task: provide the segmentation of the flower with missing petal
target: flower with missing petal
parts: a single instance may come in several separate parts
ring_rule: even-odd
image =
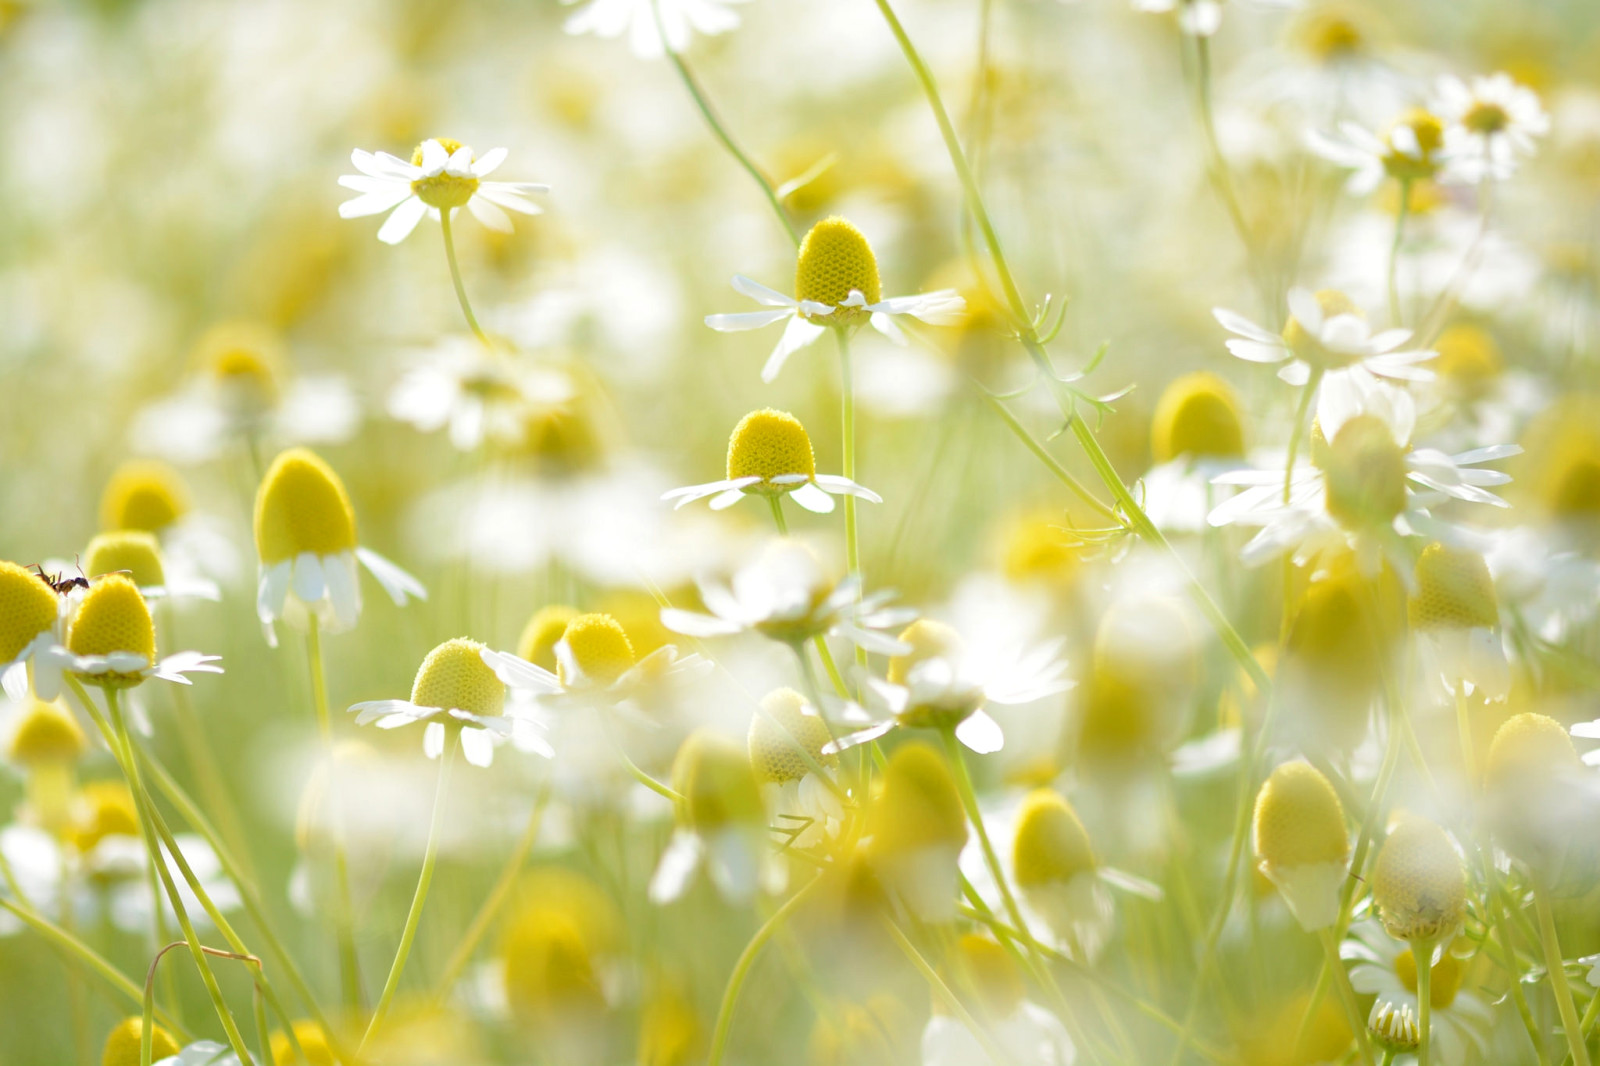
[[[808,511],[824,514],[834,511],[833,495],[851,495],[877,504],[883,501],[877,494],[844,476],[816,474],[814,453],[809,436],[799,420],[789,413],[768,408],[751,412],[741,419],[731,434],[727,451],[727,479],[669,490],[661,499],[676,500],[675,508],[710,496],[712,510],[724,510],[749,495],[776,497],[787,495]]]
[[[361,174],[340,176],[339,184],[362,194],[339,205],[342,218],[355,218],[391,212],[378,233],[378,240],[395,245],[407,237],[425,215],[439,220],[442,212],[466,207],[483,225],[501,232],[511,232],[513,223],[503,208],[529,215],[540,213],[540,207],[524,198],[530,192],[549,192],[548,185],[485,180],[507,158],[507,149],[499,146],[477,159],[470,148],[448,138],[430,138],[417,146],[409,163],[388,153],[354,149],[351,160]]]

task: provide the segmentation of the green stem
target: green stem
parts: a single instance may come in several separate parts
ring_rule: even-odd
[[[1418,1066],[1431,1066],[1431,974],[1433,959],[1434,940],[1430,939],[1425,941],[1412,941],[1410,946],[1414,961],[1419,1009],[1419,1045],[1417,1051]]]
[[[818,634],[813,637],[813,643],[838,695],[842,697],[848,697],[848,690],[828,647],[824,634]],[[781,494],[774,494],[767,497],[776,528],[782,536],[789,536],[789,527],[783,511]],[[846,496],[847,505],[854,498]],[[818,702],[819,713],[822,705]]]
[[[652,0],[651,6],[665,53],[713,134],[733,158],[760,187],[766,199],[794,245],[799,246],[800,238],[780,200],[773,184],[733,138],[683,59],[668,43],[657,0]]]
[[[1372,1066],[1372,1052],[1367,1033],[1366,1020],[1339,954],[1339,943],[1334,927],[1328,926],[1318,932],[1325,953],[1327,970],[1333,980],[1348,1022],[1355,1037],[1362,1063]]]
[[[963,748],[952,729],[942,729],[941,736],[949,759],[955,771],[955,782],[964,807],[977,835],[984,858],[1000,892],[1009,919],[1017,929],[1026,932],[1027,927],[986,829],[978,803],[972,780],[965,760]]]
[[[1504,959],[1503,965],[1508,974],[1510,992],[1519,1015],[1528,1034],[1539,1066],[1549,1066],[1544,1046],[1544,1033],[1534,1018],[1522,986],[1520,975],[1521,967],[1505,915],[1504,890],[1493,862],[1491,848],[1487,839],[1481,839],[1477,850],[1483,872],[1490,923],[1499,940]]]
[[[849,329],[842,327],[834,329],[840,355],[840,368],[842,453],[841,457],[842,475],[853,482],[856,478],[856,422],[852,363],[849,342]],[[845,494],[844,507],[847,571],[856,581],[856,599],[860,602],[864,592],[861,569],[857,508],[858,500],[853,494]],[[867,662],[867,651],[857,644],[854,655],[859,666],[865,666]]]
[[[453,240],[452,215],[457,208],[444,208],[440,213],[442,235],[449,268],[455,292],[462,311],[472,332],[481,343],[492,350],[493,346],[479,324],[469,303],[459,268]]]
[[[1076,477],[1066,470],[1020,422],[997,396],[984,390],[985,399],[1029,450],[1072,492],[1102,518],[1120,525],[1122,520],[1116,513],[1099,501]]]
[[[1545,960],[1546,971],[1557,1006],[1574,1066],[1591,1066],[1581,1023],[1579,1019],[1565,971],[1565,964],[1559,943],[1547,891],[1541,879],[1535,878],[1533,888],[1535,907]],[[1425,1061],[1420,1066],[1429,1066]]]
[[[1387,286],[1391,327],[1399,327],[1402,322],[1398,282],[1398,265],[1405,227],[1409,216],[1412,185],[1412,179],[1402,178],[1400,182],[1400,203],[1398,208],[1394,233],[1389,255],[1387,275]]]
[[[361,1012],[361,982],[359,957],[356,944],[342,808],[336,797],[330,801],[331,786],[323,802],[331,802],[328,832],[334,864],[335,882],[334,920],[340,968],[342,995],[345,1009],[353,1015]],[[313,613],[309,619],[306,642],[314,710],[330,785],[336,769],[332,730],[318,619]],[[446,246],[450,247],[446,222]]]
[[[723,994],[715,1024],[708,1066],[719,1066],[723,1058],[731,1029],[734,1008],[749,973],[764,946],[795,911],[823,878],[821,873],[794,894],[761,925],[739,956]]]
[[[448,738],[441,756],[430,826],[421,870],[400,941],[381,995],[357,1051],[357,1059],[361,1058],[383,1023],[399,984],[418,928],[434,871],[451,770],[460,740],[460,727],[447,727]]]
[[[1257,248],[1242,210],[1216,131],[1211,89],[1211,62],[1208,37],[1198,35],[1195,39],[1197,64],[1196,71],[1198,109],[1208,156],[1209,170],[1234,228],[1243,246],[1262,299],[1269,307],[1272,303],[1263,267],[1259,261]]]
[[[994,1066],[1002,1066],[1010,1061],[1003,1051],[995,1043],[991,1035],[970,1013],[944,980],[899,927],[889,917],[884,917],[883,923],[890,935],[902,952],[925,979],[934,993],[944,1004],[973,1034]]]

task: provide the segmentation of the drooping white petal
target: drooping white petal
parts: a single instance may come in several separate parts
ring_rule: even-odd
[[[791,492],[789,497],[800,506],[814,513],[823,514],[831,513],[835,508],[834,500],[816,485],[808,482]]]
[[[409,596],[425,602],[428,597],[426,589],[416,578],[383,556],[367,548],[358,546],[355,551],[357,557],[377,581],[397,606],[404,606]]]
[[[971,714],[956,727],[956,736],[966,747],[979,754],[988,754],[1001,750],[1004,744],[1003,732],[997,722],[982,709],[978,709]]]
[[[487,227],[498,232],[509,233],[515,231],[512,222],[507,214],[483,195],[473,195],[468,201],[467,208],[478,221]]]
[[[794,312],[787,309],[777,310],[706,315],[704,322],[709,328],[721,332],[731,332],[751,330],[761,328],[791,316]]]
[[[882,498],[871,490],[847,478],[836,475],[825,475],[819,474],[813,479],[818,486],[828,493],[851,495],[875,503],[883,503]]]
[[[788,357],[794,352],[814,342],[827,328],[797,314],[789,323],[762,370],[761,375],[763,381],[769,383],[773,381],[781,370]]]
[[[420,199],[413,196],[401,202],[380,229],[377,235],[379,240],[390,245],[397,244],[409,235],[427,212],[427,207]]]
[[[671,842],[659,861],[648,890],[649,900],[659,905],[672,902],[681,896],[700,862],[703,851],[703,844],[697,835],[687,830],[680,829],[675,832]]]
[[[441,722],[429,722],[425,729],[423,737],[423,747],[426,757],[430,759],[437,759],[443,754],[445,735],[445,725]]]

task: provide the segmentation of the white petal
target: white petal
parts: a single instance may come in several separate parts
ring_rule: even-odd
[[[812,322],[806,318],[796,315],[790,322],[763,368],[761,375],[763,381],[769,383],[775,379],[785,362],[792,353],[814,342],[825,331],[826,327]]]
[[[426,205],[419,199],[413,196],[402,202],[387,219],[377,234],[379,240],[390,245],[397,244],[411,233],[427,211]]]
[[[749,297],[766,306],[794,309],[799,306],[796,300],[777,291],[760,284],[742,275],[735,275],[732,280],[732,287],[743,295]]]
[[[492,764],[495,746],[493,735],[484,729],[472,728],[463,728],[460,738],[463,755],[470,764],[480,767],[487,768]]]
[[[833,499],[814,484],[808,483],[790,493],[790,498],[800,506],[814,513],[823,514],[831,513],[835,508]]]
[[[700,861],[703,851],[703,844],[697,834],[679,828],[661,858],[649,886],[648,894],[651,901],[657,904],[670,903],[681,896]]]
[[[370,216],[388,211],[412,195],[408,185],[395,188],[388,188],[381,191],[374,190],[341,203],[338,210],[340,217],[347,219]]]
[[[732,332],[758,329],[792,316],[794,312],[787,309],[778,310],[720,314],[705,316],[704,322],[709,328],[721,332]]]
[[[296,597],[307,605],[315,604],[322,600],[326,592],[326,584],[320,557],[314,553],[303,552],[294,558],[293,569],[293,591]]]
[[[514,231],[513,223],[506,213],[484,196],[474,195],[468,200],[467,208],[478,221],[487,227],[498,232],[509,233]]]
[[[389,595],[397,606],[405,606],[408,596],[424,601],[428,599],[426,590],[417,579],[381,555],[363,547],[356,547],[356,556]]]
[[[437,759],[443,754],[445,735],[445,725],[441,722],[430,722],[425,729],[423,737],[423,747],[425,755],[430,759]]]
[[[673,608],[666,608],[661,611],[661,622],[668,630],[690,636],[707,637],[729,635],[741,632],[745,627],[737,622],[715,617],[710,615]]]
[[[834,494],[847,494],[875,503],[883,503],[882,498],[871,490],[847,478],[835,475],[819,475],[815,475],[815,483],[825,491]]]
[[[472,167],[472,174],[480,179],[487,176],[500,166],[508,154],[508,149],[504,147],[497,147],[490,150],[476,160]]]

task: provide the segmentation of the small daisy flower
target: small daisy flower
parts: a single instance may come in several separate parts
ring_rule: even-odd
[[[896,728],[953,729],[958,740],[973,751],[984,755],[1002,749],[1005,740],[999,725],[983,709],[984,703],[1025,704],[1069,689],[1073,682],[1062,678],[1067,664],[1057,657],[1061,641],[1016,651],[1007,661],[983,661],[971,654],[955,629],[930,619],[918,619],[896,637],[911,650],[891,657],[886,679],[870,677],[865,681],[890,714],[886,719],[828,745],[826,751],[837,751],[878,739]]]
[[[1000,944],[980,934],[967,934],[961,937],[954,949],[961,972],[970,975],[972,995],[965,998],[972,1013],[1007,1062],[1021,1066],[1073,1066],[1077,1052],[1061,1021],[1051,1012],[1026,999],[1026,985],[1018,967]],[[945,1007],[936,1001],[935,1009],[922,1034],[922,1066],[966,1066],[991,1060],[984,1044],[963,1021],[947,1013]]]
[[[406,373],[390,393],[387,406],[391,416],[429,434],[445,428],[454,448],[471,452],[486,442],[505,447],[521,445],[527,439],[529,414],[536,410],[563,407],[576,398],[576,386],[568,376],[552,369],[510,363],[505,357],[485,350],[473,337],[453,337],[440,346],[440,350]]]
[[[1330,783],[1316,768],[1301,760],[1279,765],[1262,786],[1256,798],[1253,822],[1254,846],[1261,872],[1277,886],[1291,912],[1307,932],[1330,928],[1339,918],[1341,889],[1347,881],[1350,849],[1343,809]]]
[[[169,464],[155,460],[133,460],[120,465],[108,480],[100,498],[100,528],[105,531],[140,531],[154,534],[162,545],[165,568],[170,572],[228,580],[238,572],[238,549],[215,517],[193,510],[190,491],[181,474]]]
[[[1495,1024],[1489,1003],[1482,995],[1462,988],[1470,963],[1445,950],[1433,964],[1430,983],[1432,1043],[1438,1062],[1464,1062],[1474,1047],[1481,1056],[1488,1050],[1488,1040]],[[1354,925],[1350,937],[1341,946],[1341,956],[1351,962],[1350,981],[1356,992],[1377,996],[1374,1010],[1381,1003],[1400,1014],[1409,1011],[1414,1028],[1419,1010],[1416,963],[1408,946],[1386,935],[1377,922],[1365,920]]]
[[[14,700],[23,701],[28,694],[32,673],[30,666],[38,654],[58,644],[64,602],[48,583],[31,570],[12,562],[0,560],[0,677],[6,693]],[[54,698],[54,692],[45,698]]]
[[[353,628],[362,610],[356,563],[364,565],[397,605],[403,606],[409,598],[427,599],[421,583],[390,561],[357,543],[355,515],[342,480],[322,459],[307,449],[293,448],[280,453],[264,476],[255,500],[254,531],[260,563],[257,612],[269,644],[277,645],[273,623],[280,620],[298,629],[306,629],[312,616],[329,633]]]
[[[594,34],[602,38],[612,39],[627,35],[633,55],[643,59],[659,58],[664,54],[663,32],[665,36],[665,48],[676,54],[686,50],[695,32],[711,37],[727,32],[739,26],[740,18],[730,7],[748,0],[587,0],[584,6],[567,18],[562,29],[570,35]],[[579,0],[563,0],[572,4]]]
[[[126,572],[152,606],[161,601],[192,598],[216,601],[222,597],[217,585],[208,579],[167,573],[159,542],[153,534],[137,531],[128,530],[99,534],[91,540],[84,554],[84,572],[90,580],[111,573]]]
[[[891,341],[903,346],[907,339],[894,318],[905,314],[933,325],[952,325],[961,319],[966,303],[953,288],[924,294],[883,299],[876,257],[864,234],[847,220],[834,216],[816,223],[804,238],[798,252],[794,298],[789,297],[740,275],[733,278],[732,288],[771,309],[762,311],[707,316],[705,325],[720,332],[744,331],[786,321],[785,330],[762,370],[763,382],[773,381],[790,355],[818,339],[828,327],[854,329],[866,322]]]
[[[363,194],[340,205],[339,215],[347,219],[392,212],[378,232],[378,240],[394,245],[406,238],[425,215],[438,220],[442,211],[454,211],[464,206],[486,227],[502,232],[512,232],[512,221],[503,208],[532,216],[543,209],[524,198],[528,194],[549,192],[548,185],[484,180],[507,158],[507,149],[498,146],[479,160],[470,148],[450,138],[432,138],[417,146],[409,163],[385,152],[372,153],[355,148],[351,161],[362,174],[341,176],[338,184]]]
[[[1346,193],[1361,196],[1371,193],[1387,176],[1403,182],[1425,181],[1434,177],[1442,164],[1440,153],[1444,143],[1444,126],[1439,117],[1424,109],[1418,108],[1409,111],[1393,124],[1387,134],[1380,137],[1356,123],[1347,121],[1339,125],[1337,138],[1315,131],[1307,135],[1307,144],[1314,153],[1338,165],[1353,170],[1345,185]]]
[[[1372,899],[1385,932],[1397,940],[1425,944],[1447,943],[1459,929],[1466,915],[1467,874],[1459,847],[1441,827],[1418,815],[1404,814],[1397,816],[1378,852],[1370,877]]]
[[[781,688],[770,692],[760,702],[760,711],[752,718],[748,735],[749,760],[767,802],[767,808],[776,817],[775,832],[788,837],[788,846],[805,849],[838,835],[846,812],[837,794],[811,768],[813,764],[827,771],[838,767],[839,757],[824,750],[831,739],[828,725],[809,701],[793,689]]]
[[[59,701],[44,701],[31,696],[0,719],[0,756],[22,775],[25,791],[25,806],[19,810],[19,819],[40,827],[60,838],[72,822],[72,802],[76,789],[76,766],[88,749],[87,736],[70,710]]]
[[[1510,694],[1510,670],[1499,628],[1499,615],[1493,579],[1483,556],[1474,551],[1435,542],[1426,547],[1416,561],[1414,591],[1409,604],[1410,625],[1423,653],[1418,657],[1426,679],[1450,695],[1463,688],[1466,693],[1481,692],[1487,699],[1502,700]]]
[[[1521,158],[1530,158],[1536,153],[1535,138],[1549,133],[1549,119],[1533,90],[1517,84],[1504,72],[1485,77],[1474,77],[1469,82],[1454,76],[1443,76],[1437,83],[1432,108],[1446,123],[1442,153],[1445,163],[1444,180],[1470,184],[1510,178]]]
[[[803,543],[787,538],[778,538],[770,542],[757,558],[735,573],[730,586],[706,578],[696,579],[700,597],[709,614],[668,607],[661,612],[662,625],[675,632],[697,637],[726,636],[752,630],[782,643],[799,644],[819,635],[838,635],[871,652],[894,655],[906,652],[909,646],[878,630],[906,624],[914,616],[913,612],[885,607],[891,594],[880,591],[858,602],[854,577],[835,583],[826,578],[820,561]]]
[[[727,476],[724,480],[674,489],[662,495],[662,500],[676,500],[675,509],[710,496],[712,510],[727,509],[748,495],[775,497],[789,495],[799,505],[815,513],[827,514],[835,510],[832,495],[851,495],[877,504],[883,501],[876,493],[842,476],[816,474],[812,443],[802,424],[792,414],[768,408],[751,412],[741,419],[730,436],[726,462]]]
[[[1143,477],[1146,513],[1159,529],[1180,532],[1198,532],[1206,528],[1206,516],[1214,505],[1217,491],[1211,482],[1217,476],[1246,466],[1242,411],[1236,393],[1224,380],[1209,372],[1199,371],[1176,378],[1163,390],[1152,418],[1151,452],[1156,464]]]
[[[1331,373],[1358,367],[1376,376],[1415,381],[1432,380],[1432,371],[1416,365],[1435,357],[1435,351],[1401,349],[1413,334],[1406,329],[1391,329],[1374,334],[1361,311],[1345,294],[1333,290],[1313,291],[1298,287],[1291,290],[1287,298],[1291,316],[1282,333],[1274,333],[1225,308],[1212,309],[1217,322],[1236,337],[1225,342],[1231,354],[1248,362],[1283,365],[1277,373],[1281,380],[1298,387],[1309,381],[1313,367]]]
[[[42,698],[54,698],[59,692],[60,672],[69,670],[86,682],[106,688],[131,688],[152,677],[183,684],[192,684],[186,673],[223,673],[217,656],[186,650],[157,660],[155,627],[149,606],[134,581],[127,575],[112,572],[94,580],[86,593],[73,599],[67,621],[65,646],[56,645],[44,651],[37,662],[33,685]]]
[[[1448,525],[1433,518],[1427,508],[1447,498],[1505,508],[1509,504],[1484,488],[1507,483],[1510,475],[1477,466],[1520,453],[1517,445],[1495,445],[1453,455],[1411,445],[1416,419],[1414,402],[1408,393],[1360,373],[1328,378],[1319,394],[1311,463],[1298,465],[1289,475],[1288,502],[1284,503],[1284,471],[1248,470],[1218,476],[1216,484],[1243,486],[1243,491],[1217,507],[1207,519],[1215,526],[1237,523],[1263,527],[1240,553],[1246,565],[1257,565],[1292,549],[1299,564],[1330,548],[1347,545],[1357,550],[1364,572],[1373,573],[1384,552],[1393,554],[1399,572],[1410,574],[1410,560],[1394,550],[1397,537],[1420,533],[1446,537],[1456,535]]]
[[[648,890],[651,901],[663,905],[680,897],[702,864],[722,895],[733,902],[749,901],[759,885],[775,880],[767,838],[765,805],[748,759],[735,743],[703,729],[691,735],[682,745],[673,764],[672,783],[681,798],[676,807],[678,827],[658,864]]]
[[[1581,864],[1567,861],[1575,854],[1574,842],[1592,838],[1591,829],[1600,810],[1600,785],[1586,769],[1565,726],[1550,717],[1535,713],[1522,713],[1509,717],[1497,730],[1481,765],[1485,819],[1500,847],[1549,885],[1586,877]]]
[[[447,730],[459,730],[462,753],[470,764],[482,767],[491,766],[495,747],[511,733],[511,722],[503,713],[506,689],[490,663],[491,651],[481,643],[465,638],[455,638],[435,647],[424,659],[415,677],[410,700],[363,701],[350,707],[358,725],[374,723],[381,729],[391,729],[425,721],[423,745],[427,758],[436,759],[444,752]]]
[[[911,741],[892,750],[882,775],[882,786],[868,811],[867,861],[884,887],[897,894],[916,915],[930,922],[950,921],[955,917],[961,854],[970,834],[960,795],[947,764],[937,750],[922,741]]]

